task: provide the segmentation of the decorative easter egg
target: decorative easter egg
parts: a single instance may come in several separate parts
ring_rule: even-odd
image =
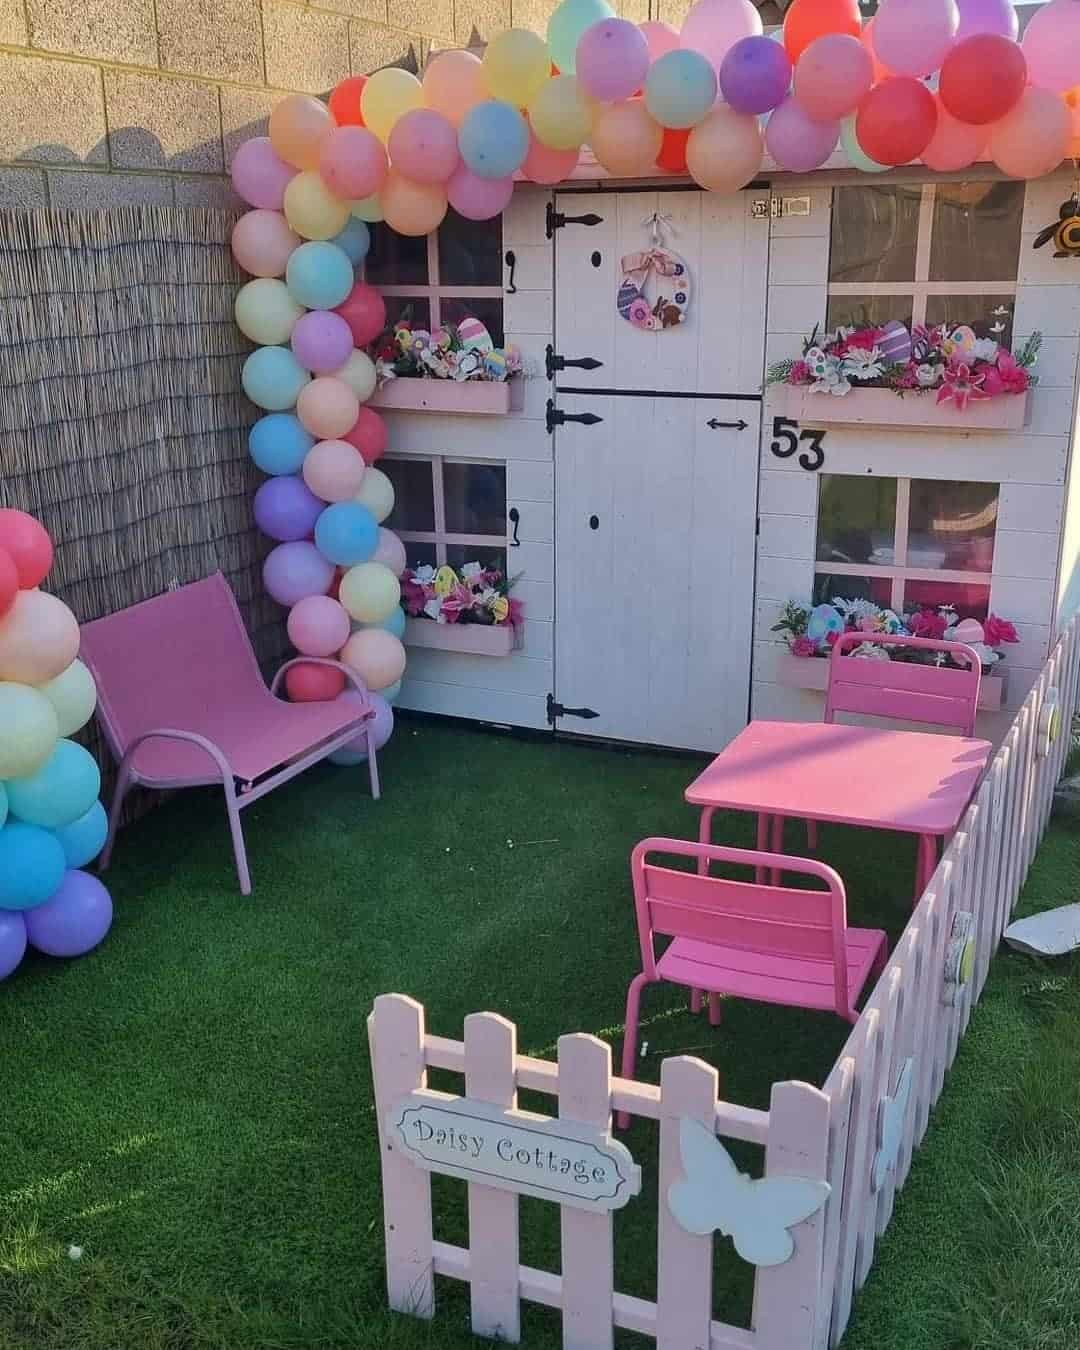
[[[976,646],[984,642],[985,635],[983,627],[976,619],[968,618],[961,621],[956,625],[952,636],[954,640],[971,645]]]
[[[912,341],[910,332],[904,324],[897,320],[892,320],[883,326],[881,337],[878,344],[885,362],[892,364],[904,364],[912,358]]]
[[[484,361],[484,368],[489,377],[496,380],[505,380],[507,376],[507,360],[504,353],[496,349],[486,354]]]
[[[641,290],[632,280],[624,279],[617,294],[616,303],[618,312],[622,317],[627,318],[631,307],[635,301],[641,297]]]
[[[833,605],[825,604],[817,605],[812,611],[808,622],[807,636],[813,640],[820,643],[831,633],[841,634],[844,630],[844,619]]]
[[[968,359],[972,357],[978,339],[974,331],[968,325],[960,325],[950,332],[949,341],[953,347],[953,355],[959,358]]]
[[[470,316],[462,320],[458,327],[458,335],[464,351],[474,351],[483,355],[493,350],[494,343],[485,325],[477,318]]]

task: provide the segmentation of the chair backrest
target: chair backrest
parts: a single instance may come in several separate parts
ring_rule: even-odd
[[[88,623],[81,629],[81,654],[98,685],[98,713],[112,752],[119,758],[136,737],[155,728],[169,727],[196,731],[206,726],[208,715],[225,707],[250,707],[252,698],[269,697],[232,592],[221,572]]]
[[[846,897],[842,879],[832,868],[815,860],[651,836],[633,849],[631,864],[639,938],[644,971],[656,978],[654,936],[666,936],[718,943],[781,957],[831,961],[833,969],[836,1011],[844,1016],[851,1012],[847,976]],[[784,872],[816,877],[825,883],[825,890],[809,890],[734,880],[670,868],[648,861],[652,853],[751,867],[778,868]]]
[[[974,736],[981,678],[981,662],[972,647],[958,642],[881,634],[844,633],[834,645],[829,661],[829,673],[824,720],[833,723],[838,712],[856,713],[958,729],[966,736]],[[906,647],[947,654],[968,664],[962,669],[921,663],[847,656],[848,650],[864,643],[886,647]]]

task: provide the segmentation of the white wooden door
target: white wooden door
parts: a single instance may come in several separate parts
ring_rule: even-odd
[[[555,430],[556,520],[555,699],[565,709],[591,709],[592,719],[565,714],[556,723],[560,730],[622,740],[705,750],[720,748],[746,724],[749,703],[761,384],[763,371],[768,222],[751,217],[751,192],[728,197],[690,192],[559,194],[556,209],[570,217],[593,213],[602,219],[594,226],[569,224],[556,231],[555,352],[568,359],[590,357],[603,364],[589,371],[571,365],[555,375],[553,402],[559,413],[600,418],[591,424],[567,420]],[[642,222],[656,210],[672,218],[665,241],[689,264],[692,288],[686,323],[655,335],[632,328],[615,310],[621,257],[646,247],[648,235]]]

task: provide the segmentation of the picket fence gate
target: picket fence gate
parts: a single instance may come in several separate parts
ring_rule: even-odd
[[[521,1299],[561,1309],[565,1350],[611,1350],[615,1327],[649,1335],[661,1350],[824,1350],[838,1344],[912,1163],[1050,815],[1054,791],[1068,751],[1080,669],[1080,620],[1071,622],[1020,709],[822,1089],[798,1082],[774,1083],[767,1113],[719,1099],[717,1070],[690,1056],[665,1059],[659,1087],[612,1076],[610,1046],[589,1034],[560,1037],[557,1063],[517,1054],[515,1025],[490,1012],[467,1016],[463,1043],[426,1033],[422,1005],[399,994],[378,997],[368,1023],[381,1151],[388,1293],[392,1309],[428,1319],[435,1314],[435,1274],[469,1282],[473,1331],[509,1342],[519,1342]],[[659,1121],[656,1301],[615,1291],[613,1253],[615,1213],[561,1207],[562,1276],[519,1264],[518,1195],[477,1182],[468,1182],[469,1248],[434,1240],[430,1173],[409,1160],[388,1126],[388,1112],[402,1098],[448,1100],[426,1089],[429,1067],[463,1073],[466,1098],[513,1112],[519,1088],[556,1097],[559,1123],[608,1133],[614,1111]],[[670,1185],[685,1179],[678,1135],[683,1118],[699,1121],[719,1136],[765,1146],[764,1176],[826,1180],[832,1189],[824,1208],[791,1230],[796,1249],[788,1262],[756,1269],[751,1330],[712,1319],[713,1236],[692,1235],[677,1224],[666,1200]]]

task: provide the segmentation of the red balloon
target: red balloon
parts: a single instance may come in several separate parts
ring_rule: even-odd
[[[661,149],[656,161],[658,166],[675,174],[684,174],[688,172],[687,159],[687,143],[693,128],[664,130]]]
[[[975,125],[985,125],[998,120],[1010,112],[1020,100],[1027,82],[1027,62],[1018,43],[998,34],[977,34],[961,42],[950,51],[940,70],[939,95],[947,111],[959,121]]]
[[[361,95],[368,78],[362,75],[349,77],[341,81],[332,92],[328,101],[329,109],[338,126],[352,125],[359,126],[365,125],[360,106]]]
[[[359,451],[367,465],[373,465],[384,453],[388,444],[388,429],[385,421],[375,410],[361,405],[358,418],[352,429],[341,438],[351,444]]]
[[[858,0],[795,0],[786,13],[783,26],[784,45],[793,64],[797,62],[805,48],[818,38],[831,33],[843,33],[859,38],[863,29]]]
[[[285,684],[289,699],[293,702],[327,701],[334,698],[343,691],[345,684],[345,676],[343,672],[334,668],[310,663],[295,665],[285,673]]]
[[[918,158],[930,143],[937,126],[937,106],[932,92],[920,81],[912,77],[898,76],[888,78],[873,88],[862,101],[857,112],[855,130],[858,143],[863,152],[879,164],[898,166]]]
[[[24,512],[14,509],[0,509],[0,548],[6,551],[14,562],[20,589],[31,589],[39,585],[48,573],[53,561],[53,546],[47,531],[35,518]]]
[[[334,310],[349,326],[356,347],[361,348],[373,341],[386,327],[386,312],[383,297],[375,288],[362,281],[356,283],[345,301]]]
[[[18,573],[15,561],[6,549],[0,549],[0,615],[5,614],[12,604],[20,588]]]

